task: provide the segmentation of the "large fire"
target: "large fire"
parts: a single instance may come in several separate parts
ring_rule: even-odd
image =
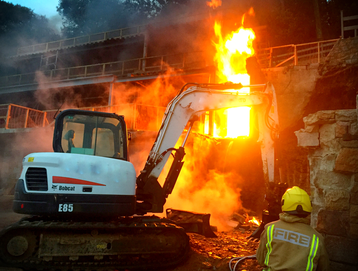
[[[218,42],[214,44],[217,51],[214,59],[217,63],[218,67],[217,77],[218,75],[220,82],[226,82],[241,83],[244,85],[248,85],[250,82],[250,77],[247,73],[246,68],[246,59],[254,54],[253,42],[255,38],[255,35],[252,29],[247,29],[242,26],[237,30],[229,34],[224,38],[222,37],[221,30],[221,26],[219,22],[215,22],[214,28],[215,32]],[[248,88],[243,92],[248,93]]]
[[[221,25],[219,22],[215,22],[214,29],[217,42],[214,42],[216,53],[214,59],[217,64],[217,75],[219,79],[219,83],[231,82],[236,83],[240,83],[243,85],[250,85],[250,77],[247,72],[246,67],[246,59],[254,54],[253,42],[256,37],[254,32],[252,29],[241,26],[238,30],[232,32],[224,37],[223,39]],[[233,108],[222,111],[217,115],[220,120],[220,123],[226,123],[226,133],[224,136],[221,130],[224,128],[219,128],[218,125],[214,125],[214,130],[213,135],[234,138],[241,136],[249,136],[250,130],[250,107],[242,107],[238,108]],[[238,91],[241,94],[248,94],[251,90],[248,88],[244,88]],[[253,10],[250,8],[250,14],[253,14]],[[242,26],[244,21],[244,15],[242,21]]]
[[[198,133],[193,133],[190,137],[185,149],[186,153],[184,165],[172,194],[168,197],[165,208],[171,208],[202,213],[211,213],[211,223],[222,229],[229,229],[227,222],[230,216],[242,208],[240,197],[241,188],[245,181],[231,165],[231,161],[239,156],[231,143],[225,142],[218,146],[216,138],[204,136]],[[242,27],[228,35],[221,34],[221,27],[219,23],[215,23],[215,31],[216,35],[215,44],[217,51],[215,58],[218,70],[218,77],[221,83],[229,81],[246,85],[250,83],[250,78],[246,71],[246,59],[254,53],[252,42],[255,37],[253,31]],[[250,108],[246,107],[229,109],[209,113],[204,117],[211,120],[211,125],[206,121],[205,126],[206,131],[212,130],[214,136],[235,138],[242,135],[247,136],[250,131]],[[145,86],[147,91],[140,88],[128,89],[125,85],[115,92],[115,103],[130,103],[151,104],[155,101],[163,100],[163,94],[173,97],[178,89],[171,87],[168,76],[166,80],[158,80],[153,84]],[[134,165],[138,173],[142,169],[151,147],[155,138],[146,139],[140,142],[136,138],[136,146],[131,146],[131,161]],[[161,185],[170,168],[166,167],[160,177]],[[241,95],[246,95],[250,89],[241,89]],[[127,116],[126,121],[130,120],[130,112],[124,112]],[[131,97],[137,97],[134,102]],[[183,142],[180,138],[178,145]],[[136,116],[141,112],[137,111]],[[171,165],[170,160],[167,166]],[[123,93],[128,93],[124,97]]]
[[[228,172],[224,169],[227,162],[225,156],[230,153],[231,143],[222,151],[227,154],[222,158],[216,157],[213,152],[215,143],[215,139],[197,136],[193,140],[193,144],[187,144],[191,147],[186,148],[185,165],[180,175],[173,194],[168,198],[167,207],[173,207],[180,202],[180,209],[197,212],[211,213],[213,223],[223,229],[227,228],[227,221],[229,216],[236,211],[242,208],[240,198],[241,186],[244,181],[238,173],[229,170]],[[250,77],[247,73],[246,68],[246,59],[254,54],[253,43],[255,36],[253,30],[242,27],[223,37],[220,22],[215,22],[214,30],[216,39],[214,43],[216,50],[215,60],[217,64],[217,76],[219,79],[219,83],[231,82],[246,85],[250,85]],[[208,134],[211,132],[214,137],[228,138],[235,138],[239,136],[249,136],[250,132],[250,107],[239,107],[222,110],[218,110],[212,113],[207,112],[204,117],[204,133]],[[242,95],[246,95],[250,92],[250,88],[243,88],[238,93]],[[219,167],[214,170],[213,163]],[[252,220],[250,223],[258,223]]]

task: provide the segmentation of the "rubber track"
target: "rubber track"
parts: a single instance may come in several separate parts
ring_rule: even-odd
[[[185,245],[182,247],[178,248],[178,253],[169,257],[166,254],[162,255],[156,255],[155,259],[149,259],[141,258],[139,263],[138,257],[129,258],[125,262],[117,259],[113,260],[107,257],[102,261],[94,260],[75,262],[67,260],[61,261],[43,261],[37,257],[38,247],[36,247],[35,251],[30,259],[8,263],[4,263],[1,259],[3,253],[0,252],[0,267],[11,267],[22,268],[23,270],[64,271],[93,271],[136,270],[156,270],[164,268],[174,267],[183,262],[187,259],[190,250],[189,243],[189,238],[185,233],[184,229],[170,222],[166,219],[161,219],[157,217],[144,217],[126,218],[113,222],[72,222],[47,220],[37,220],[40,218],[35,217],[23,219],[16,223],[11,225],[0,232],[0,247],[5,245],[1,240],[8,234],[18,230],[34,232],[39,236],[42,231],[47,231],[92,230],[110,230],[119,231],[124,230],[124,232],[141,230],[147,232],[160,230],[164,232],[172,232],[176,235],[179,235]]]

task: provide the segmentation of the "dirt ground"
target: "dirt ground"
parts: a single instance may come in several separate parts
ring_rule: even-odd
[[[224,271],[230,270],[229,263],[232,258],[245,256],[254,255],[258,245],[258,240],[253,240],[248,238],[255,229],[254,226],[246,226],[243,228],[239,228],[224,232],[215,232],[218,238],[207,238],[201,235],[192,233],[188,233],[190,239],[191,251],[188,260],[181,265],[166,271],[207,271],[209,270]],[[12,201],[12,197],[8,196],[0,195],[0,230],[8,225],[17,221],[22,217],[22,215],[16,214],[11,211]],[[243,270],[252,271],[257,271],[262,270],[255,259],[246,259],[238,264],[235,271]],[[9,270],[4,270],[0,268],[0,271],[11,271]]]
[[[173,269],[170,271],[204,271],[208,270],[225,271],[229,270],[229,263],[232,258],[245,256],[254,255],[258,246],[258,241],[248,239],[252,231],[253,230],[233,229],[232,231],[224,232],[217,232],[217,238],[209,238],[196,234],[189,234],[190,238],[191,251],[189,259],[184,264]],[[257,271],[262,270],[255,259],[246,259],[238,264],[235,271],[243,270],[252,271]]]

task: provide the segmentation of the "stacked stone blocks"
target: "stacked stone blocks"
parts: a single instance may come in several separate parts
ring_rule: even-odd
[[[358,133],[357,110],[353,109],[350,110],[332,110],[320,111],[314,114],[311,114],[304,118],[305,128],[295,132],[298,140],[298,146],[303,147],[308,149],[308,158],[310,166],[310,176],[311,196],[313,208],[311,219],[311,225],[325,236],[326,247],[330,257],[332,270],[358,270]]]

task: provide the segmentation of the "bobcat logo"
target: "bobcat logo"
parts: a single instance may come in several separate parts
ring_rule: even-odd
[[[55,190],[57,189],[58,185],[52,185],[52,189]]]

